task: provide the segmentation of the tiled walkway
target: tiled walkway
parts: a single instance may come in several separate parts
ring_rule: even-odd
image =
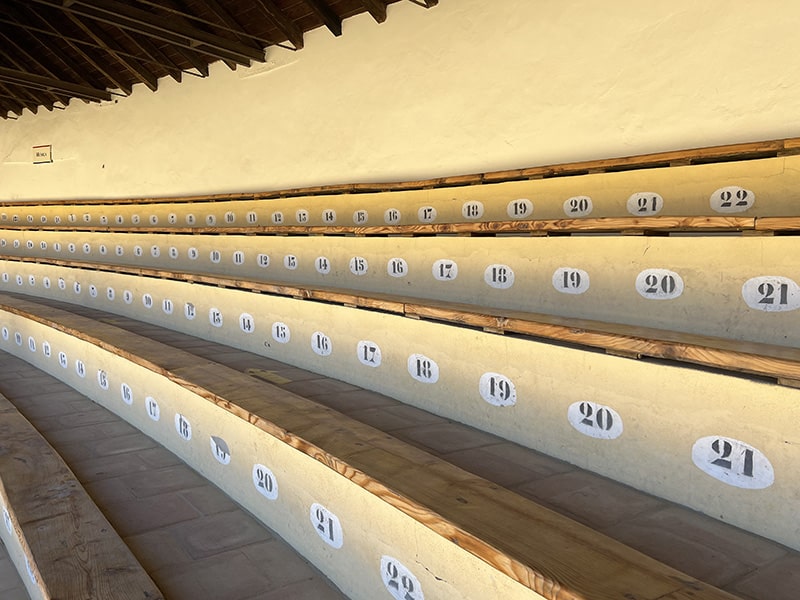
[[[750,600],[797,600],[800,587],[800,554],[785,547],[717,521],[491,435],[400,403],[388,397],[272,360],[151,325],[73,305],[47,302],[52,305],[112,324],[240,370],[253,373],[293,392],[328,406],[430,452],[480,476],[504,486],[598,530],[693,576]],[[126,486],[136,484],[135,475],[122,476]],[[90,486],[90,493],[96,494],[100,485]]]
[[[315,600],[344,598],[331,584],[291,548],[232,501],[221,491],[165,449],[121,419],[52,377],[5,353],[0,353],[0,390],[41,433],[62,457],[162,591],[168,600]],[[0,600],[27,598],[27,594],[13,596],[13,565],[0,557]]]
[[[3,600],[30,600],[30,597],[12,562],[4,545],[0,541],[0,598]]]

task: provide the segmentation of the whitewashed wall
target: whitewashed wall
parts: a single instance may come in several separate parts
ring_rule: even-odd
[[[287,187],[362,181],[391,181],[800,135],[800,36],[796,35],[800,3],[772,0],[679,0],[594,2],[589,0],[441,0],[439,7],[427,11],[407,1],[390,6],[388,22],[378,26],[367,14],[346,21],[341,39],[322,29],[308,34],[306,48],[299,53],[270,49],[271,68],[261,65],[233,72],[217,63],[209,79],[187,77],[182,85],[163,79],[156,94],[138,85],[132,97],[100,106],[74,102],[65,110],[0,122],[0,200],[174,195],[279,189]],[[32,145],[54,144],[54,164],[32,165]]]

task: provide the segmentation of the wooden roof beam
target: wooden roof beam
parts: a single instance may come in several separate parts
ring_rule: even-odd
[[[362,5],[366,8],[373,18],[378,23],[383,23],[387,17],[387,6],[380,0],[361,0]]]
[[[180,23],[190,26],[193,26],[186,17],[187,12],[183,12],[189,10],[183,0],[160,0],[159,9],[168,11],[173,15],[171,18]],[[213,34],[214,32],[205,20],[200,20],[197,26],[204,31]],[[237,63],[228,59],[223,59],[226,65],[232,70],[236,69]],[[204,63],[208,63],[207,59]]]
[[[22,18],[17,8],[13,6],[9,5],[5,7],[6,13],[19,24],[15,25],[28,36],[28,46],[33,46],[32,50],[41,56],[43,50],[49,49],[45,43],[41,40],[39,36],[32,33],[31,29],[21,22]],[[93,84],[80,72],[81,68],[77,66],[71,58],[65,52],[52,52],[53,56],[62,66],[64,71],[68,72],[70,80],[83,84],[91,86]],[[48,31],[41,32],[48,36]],[[63,75],[57,78],[64,78]],[[51,33],[49,35],[56,35]]]
[[[110,101],[112,97],[108,91],[74,83],[36,75],[4,67],[0,67],[0,80],[20,86],[33,89],[53,91],[55,92],[97,101]]]
[[[4,94],[0,93],[0,99],[13,100],[18,100],[18,95]],[[54,103],[50,106],[45,106],[48,110],[52,111],[53,109],[64,110],[64,106],[58,106]],[[69,101],[69,97],[64,100],[57,100],[62,104],[67,105],[65,103]],[[0,90],[4,90],[9,91],[6,87],[0,84]]]
[[[321,19],[328,29],[337,37],[342,35],[342,22],[340,17],[325,3],[318,0],[304,0]]]
[[[248,37],[243,27],[228,11],[225,7],[216,0],[196,0],[201,4],[207,8],[212,13],[216,16],[225,27],[227,31],[234,33],[239,41],[244,44],[262,51],[264,49],[261,45]],[[204,21],[207,25],[214,25],[206,21]]]
[[[279,31],[281,31],[294,46],[297,51],[304,47],[304,36],[303,32],[292,20],[287,17],[279,7],[275,4],[273,0],[255,0],[257,5],[259,5],[264,13],[272,22]]]
[[[24,1],[29,11],[45,25],[48,29],[34,25],[29,22],[25,22],[18,10],[9,5],[5,7],[6,12],[13,17],[14,21],[7,19],[0,15],[0,23],[7,23],[25,31],[43,47],[44,43],[37,36],[46,36],[59,39],[70,46],[76,53],[81,51],[75,46],[80,46],[104,50],[98,43],[89,40],[77,38],[69,35],[65,32],[56,31],[41,13],[35,9],[28,8],[29,0],[16,0],[17,2]],[[62,52],[56,52],[57,58],[67,66],[70,71],[74,73],[76,80],[81,79],[83,84],[94,85],[79,74],[84,69],[70,60],[70,56]],[[180,68],[159,52],[143,62],[157,65],[169,71]],[[111,78],[101,69],[97,69],[97,65],[82,54],[83,58],[113,83],[116,88],[125,89]],[[133,53],[118,51],[120,55],[137,58]]]
[[[75,15],[71,13],[66,13],[68,18],[87,35],[101,46],[116,61],[132,74],[137,80],[143,83],[153,91],[157,91],[157,78],[153,73],[146,69],[136,60],[120,54],[117,50],[121,50],[116,42],[108,35],[99,28],[90,26]]]
[[[37,90],[15,83],[9,84],[14,86],[11,88],[5,87],[13,96],[36,115],[39,104],[51,111],[55,102],[62,101],[59,97],[45,90]],[[21,71],[28,71],[27,67],[22,65],[11,57],[4,51],[0,50],[0,58],[5,60],[5,64],[10,64],[15,66]],[[34,103],[33,107],[24,101],[26,100]]]
[[[174,14],[188,21],[205,24],[212,27],[216,30],[222,30],[234,34],[244,43],[248,43],[253,47],[261,49],[276,44],[274,40],[263,38],[248,32],[244,28],[229,12],[226,8],[221,5],[218,0],[209,0],[193,0],[205,7],[210,11],[214,13],[213,4],[232,18],[231,24],[222,25],[219,21],[212,21],[198,16],[191,10],[181,10],[166,6],[163,0],[138,0],[139,3],[149,5],[162,11]]]
[[[3,95],[7,99],[3,104],[4,110],[12,112],[21,117],[23,111],[27,106],[19,97],[19,95],[14,93],[9,87],[2,83],[0,83],[0,89],[7,93]]]
[[[173,45],[172,47],[173,51],[180,55],[198,71],[200,77],[207,77],[209,74],[209,61],[197,52],[188,48]],[[163,10],[174,10],[162,3],[158,6]],[[146,39],[150,39],[146,36],[140,34],[137,38]],[[190,70],[186,72],[194,75]]]
[[[5,41],[6,47],[10,47],[35,66],[38,70],[43,71],[45,75],[58,79],[58,77],[48,69],[21,47],[12,39],[0,31],[0,39]],[[51,111],[54,102],[60,102],[63,100],[51,92],[46,91],[43,98],[41,97],[32,98],[33,100],[38,101]],[[29,66],[22,63],[5,51],[0,50],[0,55],[6,59],[6,63],[13,66],[22,71],[26,71],[30,70]],[[52,100],[49,103],[44,99],[48,97]]]
[[[31,1],[83,16],[158,39],[179,46],[195,50],[222,60],[228,60],[248,66],[251,60],[264,62],[264,52],[226,38],[204,31],[171,18],[159,16],[147,11],[113,0],[71,0],[68,5],[64,5],[58,0],[33,0]]]
[[[80,47],[81,43],[79,40],[67,36],[62,33],[44,16],[38,10],[28,9],[57,37],[58,37],[68,44],[70,48],[78,54],[85,60],[114,86],[122,91],[126,94],[130,94],[132,90],[131,86],[126,82],[122,81],[118,78],[98,60]],[[94,44],[89,44],[93,47],[98,47]]]
[[[142,50],[145,57],[144,62],[147,63],[158,65],[165,69],[175,81],[181,82],[182,78],[183,70],[177,65],[154,44],[149,39],[142,36],[136,36],[124,30],[120,30],[120,33]]]

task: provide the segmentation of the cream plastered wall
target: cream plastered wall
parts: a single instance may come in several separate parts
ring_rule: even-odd
[[[736,0],[611,1],[441,0],[440,5],[427,11],[408,1],[389,6],[389,19],[379,26],[366,14],[345,21],[341,39],[322,28],[306,35],[306,48],[298,53],[270,48],[267,63],[234,72],[216,63],[208,80],[186,76],[183,85],[164,78],[155,94],[137,85],[133,96],[99,106],[73,102],[67,109],[0,122],[0,196],[1,200],[149,196],[265,190],[339,182],[400,180],[800,135],[800,39],[795,33],[800,4],[776,0],[755,3]],[[32,146],[52,143],[54,164],[32,165]]]

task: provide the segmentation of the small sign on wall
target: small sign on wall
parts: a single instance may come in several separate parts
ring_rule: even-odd
[[[40,145],[33,147],[33,164],[53,163],[52,152],[52,145]]]

